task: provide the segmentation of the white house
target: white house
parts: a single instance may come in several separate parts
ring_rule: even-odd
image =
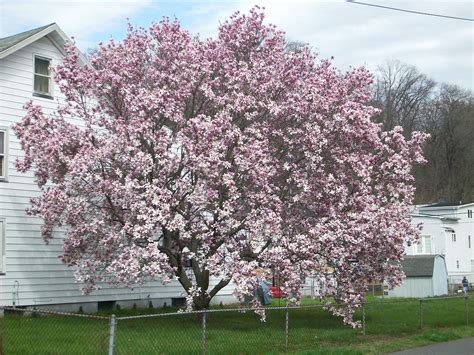
[[[470,282],[474,282],[474,270],[473,266],[474,258],[473,238],[474,234],[474,220],[473,215],[474,207],[474,203],[466,204],[436,204],[420,206],[416,206],[411,216],[413,225],[422,224],[421,239],[420,243],[406,247],[406,255],[416,255],[439,254],[445,257],[447,270],[450,283],[460,283],[463,276],[466,276]]]
[[[419,298],[426,297],[442,296],[448,294],[448,276],[444,257],[440,255],[414,255],[406,256],[403,262],[403,268],[406,278],[401,285],[388,292],[389,297],[415,297]]]
[[[107,305],[114,301],[124,306],[147,304],[151,300],[155,306],[165,303],[169,305],[183,297],[182,287],[175,281],[164,286],[158,282],[144,285],[135,289],[106,287],[87,296],[81,294],[81,285],[74,282],[73,271],[62,264],[58,257],[61,252],[61,232],[56,233],[56,237],[47,245],[43,241],[40,234],[41,220],[24,214],[30,198],[38,195],[39,191],[33,179],[33,173],[19,174],[14,167],[14,160],[23,154],[19,144],[10,127],[24,116],[23,106],[29,99],[41,105],[46,113],[52,112],[63,97],[52,81],[48,66],[58,64],[63,58],[63,44],[69,39],[55,23],[35,29],[0,39],[0,305],[35,306],[45,306],[60,305],[60,309],[78,310],[81,305],[85,311],[95,311],[102,301]],[[218,295],[215,301],[234,301],[231,286],[227,286]],[[82,62],[87,60],[81,56]]]

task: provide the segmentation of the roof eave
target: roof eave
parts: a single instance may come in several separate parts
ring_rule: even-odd
[[[409,215],[413,218],[417,218],[415,217],[422,218],[431,218],[438,219],[442,221],[458,221],[461,219],[457,217],[450,217],[444,216],[432,215],[421,213],[412,213]]]
[[[460,218],[454,217],[441,217],[441,220],[444,221],[452,221],[456,222],[460,220]]]
[[[460,205],[439,206],[432,206],[428,205],[420,207],[418,208],[420,209],[439,210],[447,210],[445,209],[452,210],[456,210],[460,208],[469,207],[474,206],[474,202],[470,202],[472,203],[458,204]]]
[[[55,22],[41,31],[23,40],[8,48],[4,51],[0,52],[0,60],[31,44],[43,37],[47,36],[55,32],[59,35],[63,43],[55,43],[59,50],[64,54],[64,49],[63,47],[65,42],[71,41],[68,36],[64,33]],[[83,65],[88,63],[87,59],[79,50],[79,58]]]

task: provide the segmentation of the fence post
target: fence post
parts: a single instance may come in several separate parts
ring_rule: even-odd
[[[465,307],[465,319],[466,325],[469,325],[469,321],[468,317],[469,313],[468,308],[468,296],[465,296],[464,309]]]
[[[206,354],[206,310],[204,310],[202,314],[202,354]]]
[[[420,329],[423,328],[423,300],[421,299],[419,300],[420,304],[419,308],[420,324]]]
[[[362,306],[362,335],[366,335],[366,325],[365,308],[365,304],[363,301]]]
[[[114,353],[114,345],[115,337],[116,323],[116,319],[114,314],[113,313],[110,319],[109,336],[109,340],[108,355],[113,355]]]
[[[287,306],[285,316],[285,353],[288,352],[288,348],[289,332],[289,310]]]

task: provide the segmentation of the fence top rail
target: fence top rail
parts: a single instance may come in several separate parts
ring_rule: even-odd
[[[448,299],[461,299],[472,298],[472,296],[470,295],[463,295],[459,296],[446,296],[436,297],[420,298],[417,300],[422,301],[430,301]]]
[[[111,318],[108,316],[104,316],[84,314],[67,312],[56,311],[52,310],[38,309],[33,308],[33,309],[20,308],[9,306],[0,306],[0,310],[9,310],[17,312],[30,313],[48,314],[53,315],[69,316],[86,318],[97,319],[108,320]]]
[[[400,303],[405,303],[423,301],[433,301],[451,299],[460,299],[471,298],[474,296],[470,295],[464,295],[460,296],[445,296],[437,297],[415,298],[408,298],[404,299],[400,298],[393,299],[389,298],[385,300],[369,301],[367,301],[363,302],[364,305],[377,304]]]

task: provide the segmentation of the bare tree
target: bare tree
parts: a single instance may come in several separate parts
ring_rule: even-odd
[[[288,52],[293,52],[298,53],[302,51],[303,49],[307,47],[307,44],[303,42],[299,41],[291,41],[291,40],[287,42],[285,46],[285,50]]]
[[[377,78],[373,91],[373,104],[377,107],[381,109],[381,113],[376,117],[377,121],[383,123],[384,129],[388,130],[397,125],[403,126],[406,135],[410,135],[413,130],[420,129],[421,123],[421,113],[429,101],[436,83],[425,75],[419,72],[416,67],[398,61],[392,60],[379,67],[376,74]]]
[[[373,87],[372,104],[382,110],[374,119],[383,124],[384,129],[388,130],[397,125],[403,126],[405,135],[409,136],[415,129],[429,133],[430,137],[424,148],[425,157],[429,162],[424,166],[415,168],[415,174],[417,191],[416,198],[417,203],[435,202],[441,200],[458,203],[460,201],[474,201],[474,132],[474,100],[471,92],[462,89],[456,86],[444,84],[438,85],[415,67],[398,61],[387,61],[384,65],[380,66],[376,73],[376,81]]]
[[[470,93],[455,86],[445,85],[441,85],[439,96],[434,105],[438,106],[439,114],[439,120],[438,125],[439,129],[431,143],[437,155],[431,160],[439,160],[438,164],[442,171],[440,175],[445,183],[444,188],[440,190],[443,192],[445,198],[452,202],[465,201],[470,200],[474,198],[474,187],[472,178],[474,171],[474,141],[474,114],[473,99]]]

